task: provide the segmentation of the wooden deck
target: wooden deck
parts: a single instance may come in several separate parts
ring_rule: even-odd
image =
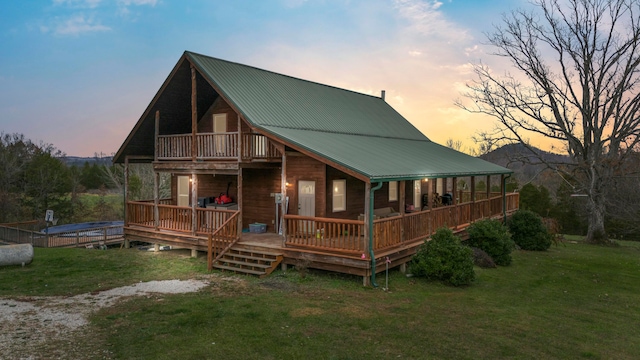
[[[210,236],[212,240],[213,258],[229,249],[241,249],[270,251],[283,255],[283,267],[305,263],[307,267],[367,277],[371,275],[371,254],[368,241],[365,237],[365,221],[351,220],[284,215],[286,236],[275,233],[261,233],[239,232],[238,223],[239,211],[198,209],[194,213],[191,209],[169,205],[159,205],[156,213],[159,218],[154,220],[153,203],[129,202],[130,216],[124,230],[127,239],[192,249],[196,251],[208,252]],[[503,217],[503,199],[495,198],[446,206],[374,220],[372,249],[376,262],[375,273],[385,271],[387,258],[391,263],[390,268],[408,263],[419,247],[439,228],[445,226],[451,229],[462,238],[466,238],[466,228],[472,223],[481,219]],[[518,209],[518,194],[507,194],[506,205],[507,216]]]

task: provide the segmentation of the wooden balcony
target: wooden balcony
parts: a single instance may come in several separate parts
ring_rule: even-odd
[[[224,133],[198,133],[196,137],[195,156],[193,156],[193,134],[157,135],[156,150],[157,159],[163,161],[189,160],[193,159],[200,160],[226,160],[249,161],[277,161],[281,159],[281,155],[277,148],[276,144],[263,135],[250,133],[228,132]]]

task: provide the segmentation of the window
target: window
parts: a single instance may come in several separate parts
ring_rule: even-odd
[[[333,212],[344,211],[346,210],[346,180],[334,180],[332,186],[333,184]]]
[[[398,201],[398,182],[396,181],[391,181],[387,184],[389,184],[389,200],[390,202],[394,201]]]
[[[417,210],[421,209],[421,180],[415,180],[414,183],[414,193],[413,200],[415,209]]]

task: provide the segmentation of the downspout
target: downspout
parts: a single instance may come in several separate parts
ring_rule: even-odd
[[[509,174],[503,178],[502,190],[503,210],[503,223],[505,226],[507,222],[507,218],[506,201],[506,180],[512,176],[512,174]]]
[[[371,260],[371,282],[372,286],[377,288],[378,286],[375,279],[376,273],[376,264],[374,251],[373,246],[373,231],[374,209],[374,192],[378,190],[383,186],[383,182],[378,182],[376,186],[370,189],[369,214],[368,225],[369,229],[368,233],[369,237],[369,252]]]

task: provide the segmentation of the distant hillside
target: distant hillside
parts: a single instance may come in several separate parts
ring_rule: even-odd
[[[520,186],[530,182],[535,185],[539,185],[543,184],[549,190],[552,195],[555,195],[556,190],[562,180],[560,176],[554,172],[546,168],[546,165],[541,163],[533,153],[522,144],[508,144],[479,157],[485,160],[508,168],[514,171],[514,176],[517,180]],[[555,154],[538,149],[536,150],[546,162],[553,163],[568,163],[571,161],[568,155]]]
[[[105,165],[110,166],[112,163],[112,157],[107,156],[103,157],[83,157],[71,156],[67,156],[61,159],[68,166],[72,166],[74,165],[78,167],[82,167],[86,162],[90,165],[96,164],[101,165]]]

